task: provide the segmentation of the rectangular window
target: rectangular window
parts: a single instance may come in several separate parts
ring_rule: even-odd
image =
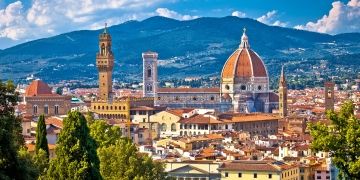
[[[59,106],[55,105],[54,110],[54,114],[57,115],[59,114]]]
[[[44,114],[47,115],[48,113],[48,106],[44,106]]]
[[[254,173],[253,178],[257,178],[257,173]]]
[[[272,179],[272,174],[268,174],[268,178],[271,179]]]
[[[317,176],[317,179],[321,179],[321,176]]]
[[[225,177],[228,177],[228,172],[225,172]]]
[[[242,173],[238,173],[238,177],[242,177]]]

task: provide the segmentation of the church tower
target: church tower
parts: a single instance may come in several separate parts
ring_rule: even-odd
[[[280,74],[279,85],[279,90],[278,88],[279,94],[279,116],[283,118],[287,116],[287,86],[285,77],[284,72],[284,66],[282,66],[281,75]]]
[[[155,98],[157,91],[157,84],[158,86],[157,77],[157,65],[158,53],[149,51],[147,52],[142,53],[143,63],[143,97],[153,97]]]
[[[330,110],[333,111],[334,109],[334,88],[335,84],[332,82],[325,82],[324,87],[325,85],[325,109],[326,111]]]
[[[111,48],[111,37],[109,33],[108,32],[106,24],[105,25],[104,32],[99,35],[99,52],[97,52],[96,57],[96,63],[99,73],[99,95],[98,93],[99,100],[104,101],[111,101],[112,99],[112,74],[114,63],[114,57]]]

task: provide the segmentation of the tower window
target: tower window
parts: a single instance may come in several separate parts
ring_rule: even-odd
[[[241,90],[246,90],[246,86],[245,85],[241,85]]]
[[[102,43],[101,48],[101,55],[105,55],[105,45],[106,44]]]
[[[258,87],[258,90],[261,90],[262,88],[260,84]]]
[[[225,85],[225,89],[228,90],[230,89],[229,85]]]
[[[150,77],[152,76],[152,72],[151,69],[148,69],[147,72],[147,76]]]

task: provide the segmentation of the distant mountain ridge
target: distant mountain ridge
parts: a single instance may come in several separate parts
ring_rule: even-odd
[[[360,53],[360,33],[351,33],[335,35],[331,35],[266,25],[252,19],[228,16],[220,18],[207,17],[186,21],[180,21],[163,17],[155,16],[142,21],[130,21],[110,27],[109,31],[112,37],[116,65],[114,71],[114,77],[120,80],[141,80],[141,53],[149,50],[159,52],[159,64],[160,78],[169,77],[179,77],[205,75],[219,75],[222,67],[228,56],[238,47],[243,27],[247,29],[250,45],[265,61],[271,75],[273,72],[269,66],[274,59],[295,59],[320,58],[332,55],[355,54]],[[47,81],[57,81],[65,79],[97,80],[97,70],[95,66],[95,55],[98,49],[98,36],[102,30],[91,30],[76,31],[62,34],[53,37],[40,39],[25,43],[0,51],[0,79],[20,79],[32,74]]]

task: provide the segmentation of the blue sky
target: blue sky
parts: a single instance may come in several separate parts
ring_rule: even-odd
[[[51,36],[70,31],[84,29],[97,29],[102,27],[105,21],[110,25],[118,24],[128,20],[142,20],[152,16],[158,15],[172,18],[180,20],[189,20],[201,17],[213,17],[234,16],[252,18],[269,25],[288,27],[330,34],[334,34],[350,32],[360,32],[360,0],[342,0],[338,1],[326,0],[211,0],[76,0],[72,1],[64,0],[0,0],[0,49],[7,48],[17,44],[36,39]]]

